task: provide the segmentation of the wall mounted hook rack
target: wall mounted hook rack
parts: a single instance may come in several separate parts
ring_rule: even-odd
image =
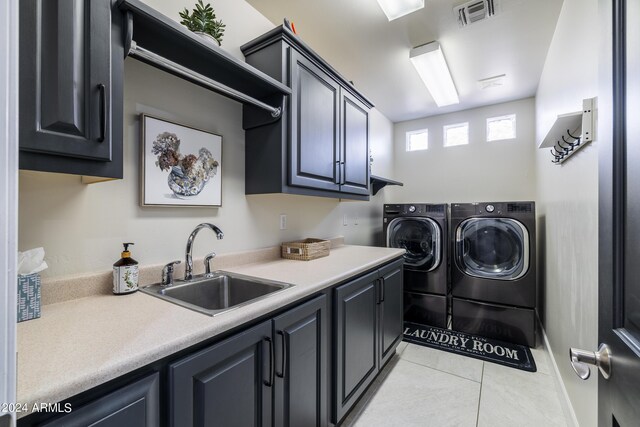
[[[583,99],[583,110],[577,112],[559,115],[544,139],[540,144],[538,148],[547,148],[551,147],[552,163],[559,165],[563,163],[576,152],[594,139],[595,127],[595,118],[596,98]],[[570,137],[573,141],[569,140]]]

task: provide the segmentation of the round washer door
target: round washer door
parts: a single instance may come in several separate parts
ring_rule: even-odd
[[[389,224],[387,230],[387,247],[405,249],[405,266],[428,271],[433,270],[439,266],[441,261],[442,245],[442,235],[440,227],[433,219],[424,217],[406,217],[402,218],[395,218]]]
[[[519,221],[509,218],[469,218],[460,223],[456,231],[456,261],[459,267],[464,273],[475,277],[502,280],[517,280],[527,273],[529,266],[529,233],[525,226]]]

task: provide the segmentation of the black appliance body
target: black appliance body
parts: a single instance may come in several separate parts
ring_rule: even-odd
[[[448,205],[444,204],[390,204],[384,205],[383,220],[383,230],[387,247],[406,249],[404,260],[404,319],[409,322],[446,328],[447,324],[447,305],[449,259],[448,242]]]
[[[535,209],[535,202],[497,202],[493,203],[463,203],[451,205],[451,256],[452,329],[524,345],[535,346],[535,312],[537,297]]]

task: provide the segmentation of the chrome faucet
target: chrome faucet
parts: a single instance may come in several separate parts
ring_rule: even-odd
[[[174,265],[180,264],[182,261],[177,260],[169,263],[164,266],[162,272],[162,277],[161,286],[163,287],[172,286],[174,283],[173,275],[174,271]]]
[[[222,231],[216,226],[212,224],[208,223],[201,223],[193,230],[188,239],[186,247],[185,264],[185,280],[191,280],[193,276],[193,268],[192,251],[194,239],[201,229],[207,228],[213,231],[216,235],[218,240],[223,239],[224,235]]]

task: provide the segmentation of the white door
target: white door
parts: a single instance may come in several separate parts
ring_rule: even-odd
[[[598,365],[598,427],[617,427],[638,426],[640,422],[640,282],[637,278],[640,274],[640,245],[640,148],[638,116],[640,112],[640,0],[600,0],[601,23],[606,34],[600,53],[601,71],[599,102],[599,234],[599,276],[598,349],[581,350],[572,348],[569,355],[572,366],[578,376],[585,380],[590,377],[590,365]]]
[[[0,1],[0,405],[16,402],[16,297],[17,289],[16,274],[17,230],[18,134],[17,126],[18,120],[18,6],[19,0]],[[15,424],[15,414],[8,412],[9,407],[0,408],[0,427],[10,426]]]

